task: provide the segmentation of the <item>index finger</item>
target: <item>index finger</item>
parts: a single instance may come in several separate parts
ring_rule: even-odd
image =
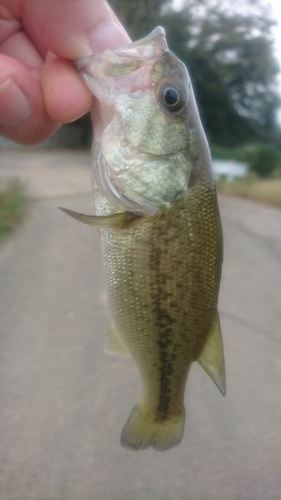
[[[130,42],[130,38],[105,0],[47,0],[26,0],[22,13],[22,19],[23,25],[27,33],[34,41],[38,40],[49,50],[61,57],[73,60],[96,53],[102,52],[107,48],[116,48]]]

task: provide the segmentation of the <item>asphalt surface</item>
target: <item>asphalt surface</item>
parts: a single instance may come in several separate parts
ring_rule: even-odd
[[[27,180],[31,198],[28,214],[23,225],[0,249],[0,500],[281,500],[281,211],[248,201],[224,197],[219,199],[222,214],[225,244],[225,259],[219,306],[225,347],[227,378],[227,396],[223,398],[211,380],[195,362],[191,371],[186,390],[186,419],[185,436],[180,446],[163,453],[150,450],[135,452],[124,449],[119,444],[120,431],[138,397],[140,386],[135,366],[131,360],[107,355],[103,351],[104,336],[110,321],[108,313],[98,238],[95,230],[72,220],[58,210],[58,204],[79,211],[92,212],[92,204],[88,154],[69,152],[52,153],[0,151],[0,182],[10,176],[18,175]]]

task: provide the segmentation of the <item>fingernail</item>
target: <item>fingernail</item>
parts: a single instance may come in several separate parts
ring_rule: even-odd
[[[131,41],[128,35],[122,27],[123,26],[113,23],[109,24],[104,24],[91,35],[89,39],[89,43],[94,54],[101,53],[107,49],[115,49],[119,47],[123,46],[127,44]]]
[[[0,125],[6,127],[11,127],[17,125],[31,115],[31,108],[29,103],[26,97],[18,85],[10,78],[0,85]]]

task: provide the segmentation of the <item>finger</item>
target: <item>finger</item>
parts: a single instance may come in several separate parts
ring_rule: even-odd
[[[2,4],[0,7],[0,44],[5,40],[17,32],[21,30],[21,24],[19,20],[11,15],[11,14]]]
[[[27,0],[24,6],[22,17],[24,27],[29,36],[35,41],[39,39],[50,51],[64,58],[74,60],[95,53],[102,52],[107,48],[116,48],[130,42],[129,37],[111,9],[105,0],[47,0]]]
[[[38,82],[30,72],[20,63],[5,55],[0,55],[0,134],[10,139],[22,144],[34,144],[42,141],[48,138],[53,132],[59,128],[59,124],[49,117],[46,112],[41,90]]]
[[[42,58],[36,48],[27,36],[23,31],[19,31],[6,39],[0,46],[0,50],[1,54],[7,55],[13,58],[22,63],[25,67],[29,69],[33,75],[38,79],[43,66],[44,62]]]
[[[55,120],[64,123],[70,122],[81,117],[91,109],[93,100],[93,96],[81,79],[78,75],[71,62],[60,58],[55,57],[48,61],[44,66],[41,77],[41,83],[46,109],[49,115]]]

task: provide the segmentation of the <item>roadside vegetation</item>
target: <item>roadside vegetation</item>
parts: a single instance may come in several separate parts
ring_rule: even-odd
[[[217,182],[217,188],[219,193],[246,198],[248,198],[267,204],[279,207],[281,208],[281,178],[277,179],[262,179],[252,175],[249,175],[244,178],[235,180],[230,182],[222,179]]]
[[[0,190],[0,243],[2,243],[5,239],[13,230],[17,228],[23,217],[26,209],[27,200],[26,195],[26,187],[19,179],[15,178],[7,182],[6,186]]]
[[[265,203],[276,206],[281,207],[281,151],[270,144],[258,144],[232,149],[226,149],[214,147],[212,153],[214,158],[241,161],[247,163],[249,167],[249,174],[243,178],[236,179],[232,181],[222,178],[217,182],[218,191],[225,194],[249,198]]]

